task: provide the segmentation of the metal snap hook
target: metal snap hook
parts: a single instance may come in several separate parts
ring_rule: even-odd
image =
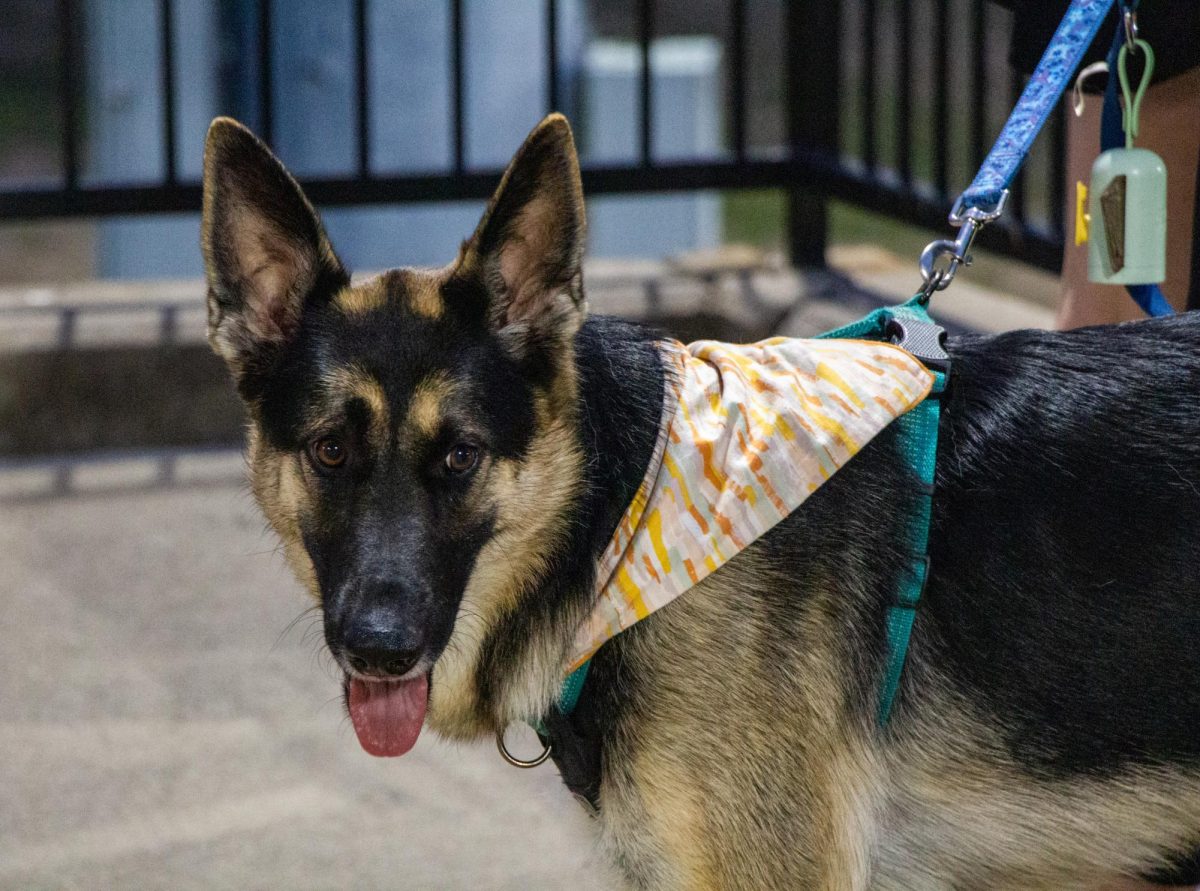
[[[921,292],[927,300],[934,292],[946,289],[953,280],[960,266],[970,265],[972,259],[969,253],[975,237],[983,224],[968,216],[962,223],[958,237],[954,240],[939,240],[929,243],[922,252],[919,263],[924,285]],[[939,268],[938,262],[948,258],[945,266]]]
[[[1125,44],[1131,53],[1136,55],[1137,51],[1138,32],[1138,28],[1136,12],[1131,9],[1125,9],[1123,15],[1123,21],[1125,37]]]
[[[922,252],[919,263],[924,285],[922,293],[928,296],[937,291],[944,290],[950,283],[960,261],[956,254],[955,242],[950,240],[937,240],[927,245]],[[946,256],[950,257],[949,263],[944,268],[938,268],[938,262]]]
[[[504,729],[496,731],[496,740],[498,751],[507,763],[515,767],[526,769],[537,767],[544,763],[550,757],[552,747],[546,743],[543,751],[535,758],[531,760],[523,760],[513,755],[506,747],[504,740]]]

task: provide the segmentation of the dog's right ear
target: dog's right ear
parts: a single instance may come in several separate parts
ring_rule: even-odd
[[[202,244],[208,287],[208,337],[215,351],[225,359],[239,380],[251,370],[264,368],[297,331],[306,302],[316,295],[331,295],[349,283],[349,277],[331,247],[318,216],[297,183],[267,147],[242,125],[229,118],[217,118],[208,129],[204,161]]]

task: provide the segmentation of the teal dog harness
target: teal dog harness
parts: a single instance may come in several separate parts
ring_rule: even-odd
[[[935,377],[929,396],[893,422],[904,461],[922,487],[907,527],[910,561],[887,614],[887,660],[881,688],[877,715],[880,726],[886,725],[891,715],[903,670],[916,614],[928,580],[930,565],[928,553],[942,395],[946,390],[950,369],[950,359],[943,347],[946,331],[932,320],[927,311],[928,296],[920,293],[902,305],[878,309],[859,320],[820,336],[824,338],[846,338],[891,340],[926,365]]]

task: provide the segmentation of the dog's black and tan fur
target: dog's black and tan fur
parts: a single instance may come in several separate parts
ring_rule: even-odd
[[[982,889],[1091,888],[1114,876],[1153,873],[1200,844],[1200,318],[1185,317],[1067,333],[1027,332],[953,340],[954,376],[943,415],[932,537],[932,572],[893,717],[882,730],[875,721],[884,651],[884,613],[906,563],[904,527],[914,488],[886,431],[782,524],[689,593],[604,646],[596,656],[576,721],[602,741],[601,829],[606,846],[636,888]],[[345,635],[364,612],[383,617],[431,675],[428,725],[448,738],[473,739],[546,712],[558,694],[564,655],[590,605],[596,559],[643,476],[659,424],[664,378],[653,333],[613,319],[586,317],[580,267],[585,223],[577,161],[565,119],[543,121],[519,152],[475,234],[444,270],[398,269],[353,286],[297,185],[255,137],[228,119],[214,123],[206,146],[204,235],[212,345],[228,363],[250,413],[253,489],[299,574],[323,605],[328,647],[345,666]],[[323,467],[312,448],[333,436],[338,467]]]

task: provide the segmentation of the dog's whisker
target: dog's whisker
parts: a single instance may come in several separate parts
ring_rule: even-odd
[[[286,625],[280,632],[270,650],[273,653],[279,646],[288,633],[289,633],[302,621],[315,618],[315,614],[321,610],[320,605],[312,605],[306,608]],[[310,629],[306,629],[305,634],[306,636]]]

